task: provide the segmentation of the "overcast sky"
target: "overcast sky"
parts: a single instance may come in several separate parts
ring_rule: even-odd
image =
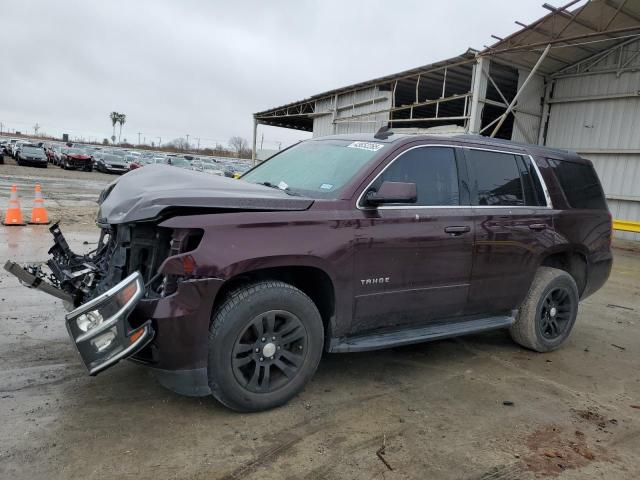
[[[164,142],[190,133],[190,141],[200,136],[202,145],[227,142],[234,134],[252,138],[252,113],[346,85],[437,61],[463,53],[469,47],[480,48],[495,41],[489,35],[504,36],[518,29],[513,20],[530,22],[545,14],[540,0],[427,0],[416,1],[364,0],[280,1],[136,0],[23,0],[2,2],[0,9],[0,120],[6,129],[34,132],[32,126],[38,121],[43,132],[99,139],[112,136],[109,113],[114,110],[127,114],[122,137],[137,143],[138,131],[150,142],[160,136]],[[266,148],[274,148],[280,141],[284,146],[307,136],[302,132],[260,126]]]

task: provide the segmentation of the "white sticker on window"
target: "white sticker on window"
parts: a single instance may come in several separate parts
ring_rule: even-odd
[[[288,188],[288,184],[283,181],[280,181],[277,186],[278,188],[282,190],[286,190]]]
[[[384,147],[384,144],[371,142],[356,141],[348,145],[349,148],[355,148],[367,150],[372,151],[377,151]]]
[[[333,184],[329,184],[323,183],[322,185],[321,183],[320,189],[327,190],[331,190],[333,188]]]

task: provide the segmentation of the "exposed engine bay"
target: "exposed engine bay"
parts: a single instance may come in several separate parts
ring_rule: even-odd
[[[87,254],[77,254],[71,250],[58,224],[53,225],[49,229],[53,236],[54,243],[48,252],[50,257],[45,263],[21,266],[12,262],[7,262],[5,268],[19,278],[27,286],[38,289],[62,299],[72,307],[76,307],[102,294],[135,271],[139,272],[145,285],[145,296],[150,297],[160,297],[175,292],[177,279],[169,275],[163,276],[157,271],[166,258],[195,248],[202,236],[200,231],[182,230],[173,230],[159,227],[153,222],[135,223],[105,226],[101,229],[97,247]]]

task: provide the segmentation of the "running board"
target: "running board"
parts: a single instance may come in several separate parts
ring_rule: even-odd
[[[332,339],[328,351],[341,353],[350,352],[356,352],[376,350],[436,340],[499,329],[509,327],[515,320],[515,311],[513,315],[494,316],[469,320],[441,323],[390,331],[378,332],[350,337]]]

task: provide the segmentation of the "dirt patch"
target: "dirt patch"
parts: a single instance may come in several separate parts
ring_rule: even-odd
[[[596,426],[599,430],[603,430],[608,427],[614,425],[618,423],[616,419],[609,419],[602,415],[596,409],[590,408],[589,409],[579,410],[574,410],[575,415],[580,419],[584,420]]]
[[[561,427],[551,425],[539,429],[526,438],[526,445],[532,453],[522,459],[528,470],[538,474],[550,476],[558,475],[567,469],[577,469],[585,466],[594,461],[600,461],[608,459],[603,447],[589,445],[586,434],[579,430],[569,431]]]

